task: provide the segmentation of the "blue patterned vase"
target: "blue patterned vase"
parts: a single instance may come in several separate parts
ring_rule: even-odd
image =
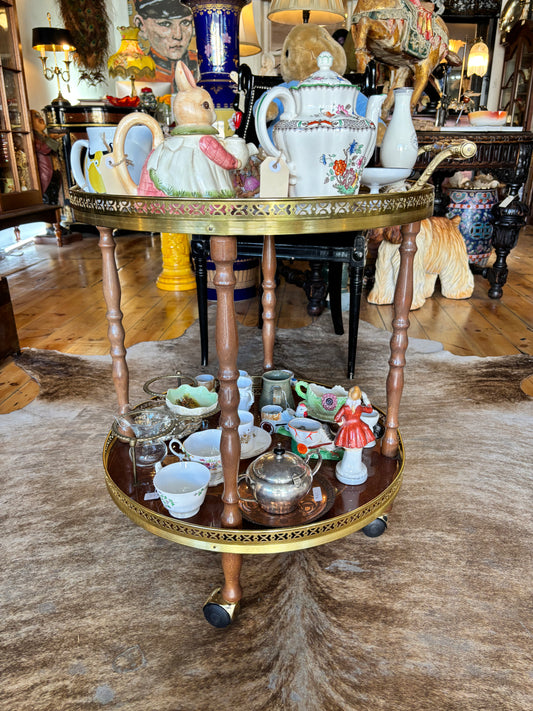
[[[194,21],[200,74],[201,78],[198,83],[208,91],[212,97],[216,108],[232,108],[235,96],[235,88],[230,78],[230,72],[239,70],[239,39],[238,34],[240,13],[247,0],[185,0],[184,4],[188,5],[192,10]]]
[[[448,188],[448,193],[450,200],[446,217],[460,216],[461,220],[459,228],[466,244],[470,264],[485,266],[491,254],[492,246],[493,220],[491,210],[493,206],[499,202],[497,189],[470,189]]]

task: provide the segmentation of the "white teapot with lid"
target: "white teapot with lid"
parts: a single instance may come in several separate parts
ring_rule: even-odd
[[[372,156],[377,141],[377,129],[381,107],[387,95],[375,95],[369,98],[365,117],[359,116],[355,110],[359,89],[330,68],[334,59],[329,52],[322,52],[317,59],[319,70],[293,88],[276,86],[261,96],[257,105],[255,116],[256,130],[260,143],[267,154],[275,158],[282,157],[287,163],[290,172],[289,187],[289,197],[311,197],[353,195],[358,193],[362,171]],[[274,99],[280,99],[285,110],[273,130],[273,142],[267,131],[267,108]]]

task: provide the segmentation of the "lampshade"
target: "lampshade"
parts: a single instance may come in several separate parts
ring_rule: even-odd
[[[483,77],[487,73],[489,60],[489,50],[487,45],[483,41],[479,41],[472,46],[469,54],[467,66],[467,76],[469,77],[473,74]]]
[[[251,2],[244,6],[241,12],[239,24],[239,54],[242,56],[250,56],[261,52],[261,48],[259,44],[254,21],[253,8],[253,3]]]
[[[75,47],[72,38],[71,33],[67,30],[63,28],[43,27],[38,27],[32,29],[32,48],[38,51],[43,55],[44,52],[60,51],[75,51]]]
[[[121,33],[121,43],[117,52],[109,57],[107,66],[111,77],[129,78],[132,83],[132,96],[135,96],[134,79],[146,79],[155,77],[155,62],[149,55],[145,55],[138,41],[139,28],[122,26],[118,28]]]
[[[449,48],[453,53],[458,55],[462,47],[466,46],[466,42],[462,40],[453,39],[449,39],[448,44]]]
[[[344,22],[345,16],[345,10],[342,0],[272,0],[268,14],[268,19],[277,23],[294,25],[306,22],[319,25],[336,24],[340,22]]]

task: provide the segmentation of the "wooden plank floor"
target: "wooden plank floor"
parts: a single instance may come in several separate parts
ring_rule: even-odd
[[[85,355],[106,355],[109,351],[102,286],[101,261],[97,237],[86,237],[81,241],[60,248],[50,245],[33,245],[0,261],[0,274],[7,277],[21,346]],[[471,299],[458,301],[443,298],[438,290],[421,309],[411,312],[410,336],[440,341],[448,351],[460,355],[493,356],[533,352],[533,228],[525,228],[508,260],[509,276],[502,301],[492,300],[487,296],[488,282],[479,276],[475,276],[475,290]],[[156,280],[162,268],[159,236],[137,235],[118,237],[116,254],[122,287],[122,305],[127,346],[142,341],[171,339],[180,336],[197,318],[196,291],[168,292],[157,289]],[[8,358],[0,364],[0,414],[23,407],[37,396],[38,386]],[[307,300],[301,289],[282,280],[277,292],[276,324],[278,328],[296,328],[309,324],[312,320],[306,312]],[[363,296],[361,319],[390,331],[392,307],[370,305]],[[254,299],[237,303],[238,318],[247,325],[257,324],[258,300]]]

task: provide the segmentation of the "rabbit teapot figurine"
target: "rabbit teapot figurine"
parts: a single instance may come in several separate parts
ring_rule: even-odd
[[[174,100],[173,111],[177,126],[170,137],[165,139],[159,123],[152,117],[143,113],[134,113],[123,118],[118,125],[115,137],[115,153],[121,179],[128,194],[175,197],[180,198],[230,198],[235,196],[230,171],[244,167],[255,147],[237,136],[233,136],[223,141],[217,137],[217,131],[213,125],[217,119],[212,98],[205,89],[198,87],[189,68],[181,60],[176,67],[175,78],[179,91]],[[147,126],[152,134],[153,148],[142,169],[138,186],[131,178],[127,169],[127,156],[124,151],[125,140],[129,129],[138,124]]]
[[[373,95],[368,101],[365,118],[354,112],[359,90],[347,80],[331,69],[333,57],[330,52],[324,51],[319,54],[317,61],[318,71],[292,88],[276,86],[261,96],[256,107],[255,119],[257,135],[265,152],[274,158],[283,157],[289,168],[289,197],[311,197],[352,195],[358,193],[362,172],[372,155],[376,144],[380,109],[387,95]],[[274,125],[272,142],[267,129],[267,109],[276,98],[282,102],[284,111],[279,122]]]

